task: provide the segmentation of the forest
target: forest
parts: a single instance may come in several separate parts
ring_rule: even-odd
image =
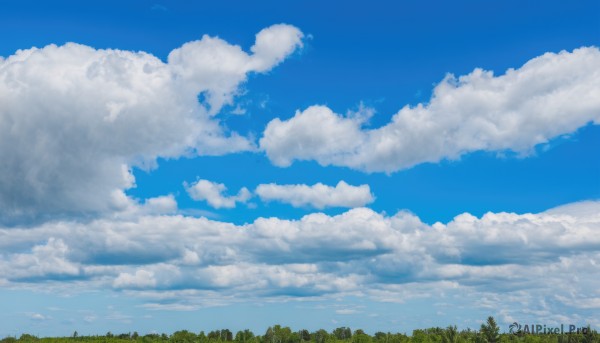
[[[211,331],[207,333],[201,330],[198,334],[185,330],[177,331],[169,335],[156,333],[141,335],[136,332],[116,334],[109,332],[104,335],[82,336],[75,331],[70,337],[37,337],[26,333],[18,337],[6,337],[0,340],[0,343],[17,343],[24,342],[47,343],[74,343],[78,342],[95,343],[223,343],[231,342],[236,343],[509,343],[513,342],[536,343],[600,343],[600,333],[588,327],[574,333],[533,333],[522,330],[515,333],[501,333],[498,325],[493,317],[488,317],[487,321],[477,330],[470,329],[458,330],[456,326],[430,328],[414,330],[410,336],[404,333],[378,332],[371,336],[360,329],[353,330],[347,327],[339,327],[330,332],[322,329],[312,332],[305,330],[294,331],[288,327],[277,325],[268,328],[263,335],[256,334],[249,330],[239,331],[235,334],[227,329]]]

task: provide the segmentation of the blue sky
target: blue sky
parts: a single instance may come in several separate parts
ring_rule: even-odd
[[[416,328],[451,325],[475,328],[490,314],[506,327],[515,321],[599,326],[600,199],[600,5],[593,1],[564,2],[472,1],[343,2],[295,1],[231,2],[143,1],[86,3],[21,1],[0,4],[0,175],[0,335],[64,335],[72,333],[206,331],[220,328],[264,330],[274,323],[310,329],[350,326],[355,329],[409,332]]]

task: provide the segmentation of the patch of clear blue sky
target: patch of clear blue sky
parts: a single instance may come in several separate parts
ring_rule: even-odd
[[[122,2],[26,1],[4,2],[0,12],[0,55],[8,56],[18,49],[72,41],[96,47],[147,51],[164,60],[171,50],[204,34],[216,35],[247,50],[253,43],[255,33],[266,26],[282,22],[295,25],[312,38],[307,39],[303,50],[266,75],[252,75],[243,87],[247,92],[236,101],[248,112],[243,116],[228,114],[234,108],[224,108],[224,124],[234,130],[259,137],[266,124],[274,117],[289,118],[298,110],[316,104],[325,104],[341,114],[363,102],[377,111],[370,124],[372,128],[384,125],[402,106],[427,101],[434,85],[448,72],[461,75],[480,67],[501,74],[508,68],[517,68],[530,59],[549,51],[571,50],[581,46],[600,45],[600,4],[596,1],[547,1],[543,2],[503,1],[373,1],[367,2],[277,1],[249,2],[128,1]],[[488,211],[540,211],[563,203],[600,197],[600,160],[597,149],[600,133],[598,127],[586,127],[570,138],[554,140],[548,151],[539,148],[535,157],[524,159],[498,158],[493,153],[476,153],[465,156],[459,161],[423,165],[390,175],[361,173],[344,168],[323,168],[312,162],[295,163],[291,168],[275,168],[261,154],[243,154],[159,162],[159,168],[149,173],[136,170],[137,187],[128,193],[140,199],[174,193],[181,207],[210,210],[205,204],[191,201],[181,185],[185,181],[192,182],[198,177],[224,183],[235,193],[242,186],[252,188],[261,183],[335,183],[342,179],[352,184],[369,183],[377,199],[371,208],[392,213],[402,208],[412,211],[428,222],[445,221],[464,211],[479,215]],[[251,221],[258,216],[278,216],[293,219],[311,210],[294,209],[286,205],[259,203],[256,209],[241,208],[218,211],[218,218],[239,223]],[[340,213],[339,208],[328,213]]]
[[[71,336],[75,330],[81,335],[103,334],[109,331],[113,333],[124,333],[137,331],[141,334],[150,333],[169,333],[184,329],[196,332],[227,328],[233,331],[251,329],[256,334],[263,334],[267,327],[277,323],[297,330],[304,328],[313,331],[323,328],[329,331],[341,326],[349,326],[354,329],[363,328],[372,335],[375,331],[412,333],[413,328],[440,326],[459,324],[461,328],[476,328],[479,324],[475,318],[485,318],[488,314],[483,310],[474,310],[470,304],[456,304],[451,301],[430,304],[430,299],[417,297],[409,300],[397,299],[397,302],[374,302],[362,297],[347,297],[343,299],[300,299],[278,302],[258,300],[219,306],[206,306],[189,311],[148,311],[143,308],[143,302],[126,294],[105,291],[89,293],[64,295],[48,294],[24,290],[0,291],[0,300],[4,305],[20,309],[18,313],[0,313],[0,337],[19,336],[24,332],[39,336]],[[438,322],[448,311],[454,313],[455,322]],[[9,328],[4,323],[12,323]]]

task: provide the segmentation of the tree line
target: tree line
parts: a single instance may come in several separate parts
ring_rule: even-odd
[[[489,317],[485,323],[477,330],[468,329],[459,331],[455,325],[444,328],[415,329],[410,336],[402,333],[380,332],[370,335],[359,329],[353,331],[347,327],[339,327],[330,332],[322,329],[312,332],[305,330],[292,331],[289,327],[284,327],[277,325],[268,328],[263,335],[256,335],[250,330],[242,330],[235,333],[227,329],[196,333],[185,330],[177,331],[170,335],[164,334],[152,334],[140,335],[136,332],[116,334],[109,332],[104,335],[81,336],[75,331],[71,337],[47,337],[41,338],[28,334],[24,334],[19,337],[8,337],[1,339],[0,343],[75,343],[79,342],[92,343],[241,343],[518,343],[600,343],[600,334],[596,331],[589,328],[585,333],[573,333],[529,334],[521,332],[517,334],[507,333],[500,333],[500,329],[493,317]]]

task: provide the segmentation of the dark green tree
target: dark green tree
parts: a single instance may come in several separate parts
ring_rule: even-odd
[[[445,343],[458,343],[459,338],[458,331],[456,326],[448,326],[444,331],[443,335],[442,336],[442,342]]]
[[[222,341],[232,341],[233,339],[233,333],[228,329],[222,329],[220,332],[220,337]]]
[[[311,335],[315,343],[324,343],[328,340],[329,336],[329,335],[326,330],[321,329],[311,334]]]
[[[247,329],[244,329],[246,330],[236,332],[235,341],[241,343],[245,343],[251,341],[254,337],[254,333],[251,331]]]
[[[333,330],[332,334],[339,340],[348,340],[352,338],[352,331],[350,328],[346,327],[340,327]]]
[[[499,328],[495,320],[492,316],[489,316],[486,322],[486,323],[481,325],[480,332],[482,335],[484,340],[489,343],[498,343],[500,339],[499,330]]]
[[[210,331],[207,336],[209,341],[213,341],[215,342],[220,340],[221,338],[221,334],[220,330],[212,330],[214,331]]]
[[[417,343],[429,343],[431,342],[430,337],[427,331],[418,329],[417,330],[413,330],[412,338],[412,342]]]
[[[302,329],[304,330],[299,330],[298,334],[301,342],[310,341],[311,339],[310,333],[308,330]]]
[[[355,343],[372,343],[372,337],[363,332],[365,331],[359,329],[355,331],[352,337],[352,342]]]
[[[170,338],[170,341],[176,343],[195,343],[197,339],[197,337],[195,333],[187,331],[188,330],[180,330],[182,331],[177,331],[172,334]]]

